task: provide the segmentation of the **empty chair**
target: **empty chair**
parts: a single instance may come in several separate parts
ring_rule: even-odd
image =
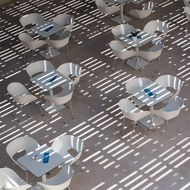
[[[114,5],[108,6],[105,2],[104,0],[95,0],[95,3],[100,12],[106,15],[107,15],[107,20],[105,26],[107,26],[108,19],[109,15],[111,15],[117,12],[119,12],[119,10],[120,10],[118,6]]]
[[[190,1],[188,0],[183,0],[183,1],[185,5],[185,7],[190,7]]]
[[[163,88],[167,88],[169,90],[173,93],[173,96],[170,98],[174,98],[177,97],[183,85],[183,81],[175,76],[167,75],[163,75],[159,77],[155,80],[156,83],[161,85]]]
[[[62,91],[57,94],[56,94],[52,96],[45,96],[44,98],[54,105],[56,108],[56,110],[59,110],[62,117],[63,119],[63,115],[61,111],[62,107],[62,105],[63,105],[69,102],[70,104],[70,105],[72,116],[73,118],[73,112],[72,105],[71,101],[74,90],[74,86],[73,83],[68,83],[61,86],[62,87]]]
[[[19,39],[24,47],[30,50],[32,50],[32,58],[33,56],[33,52],[38,49],[41,48],[41,47],[46,45],[46,41],[42,40],[36,40],[27,33],[20,33],[18,36]],[[24,59],[25,57],[26,52],[24,55]]]
[[[150,50],[145,51],[139,50],[137,53],[137,55],[146,60],[150,62],[158,58],[160,58],[160,56],[164,47],[163,43],[161,42],[158,43],[153,45],[154,46],[149,49]]]
[[[143,19],[149,16],[152,12],[154,5],[155,4],[151,1],[147,3],[146,3],[142,9],[141,10],[135,9],[130,10],[129,13],[129,14],[138,18],[142,20]]]
[[[60,190],[69,189],[69,186],[71,182],[72,178],[74,174],[74,171],[71,166],[67,165],[65,165],[64,168],[61,169],[57,175],[48,179],[44,182],[37,182],[38,185],[43,187],[44,189],[45,190]]]
[[[69,45],[68,46],[69,42],[69,41],[71,34],[69,31],[64,32],[59,39],[50,39],[46,40],[48,46],[51,47],[52,47],[59,50],[60,49],[64,48],[65,46],[67,47],[68,57],[69,62],[71,58],[70,54]]]
[[[184,7],[184,10],[188,21],[187,21],[186,34],[186,36],[188,32],[188,28],[190,20],[190,4],[189,7]]]
[[[58,153],[65,159],[65,163],[71,165],[77,162],[81,156],[83,148],[83,141],[78,137],[71,135],[60,135],[62,136],[58,136],[52,144],[52,146],[51,146],[54,151]],[[72,150],[73,152],[75,154],[72,154]]]
[[[131,95],[131,98],[137,106],[141,107],[144,106],[144,103],[139,100],[135,97],[132,95],[138,92],[144,88],[146,88],[150,83],[151,85],[152,81],[150,79],[142,77],[138,78],[136,78],[128,81],[125,83],[125,87],[129,95]]]
[[[126,35],[132,33],[130,32],[135,32],[135,28],[132,26],[128,24],[120,24],[120,25],[113,27],[111,31],[115,39],[118,39],[118,36],[122,35]]]
[[[5,190],[26,190],[32,187],[30,186],[32,185],[30,185],[23,180],[23,179],[18,176],[16,172],[9,168],[0,168],[0,188],[1,188]]]
[[[60,65],[57,69],[58,73],[59,71],[60,73],[68,78],[70,78],[73,82],[74,85],[78,83],[80,79],[81,75],[81,67],[79,65],[69,62],[71,63],[65,63]]]
[[[158,36],[160,36],[160,39],[164,39],[166,36],[169,30],[169,24],[168,24],[165,22],[157,20],[153,20],[149,22],[145,25],[145,26],[143,30],[145,30],[143,31],[151,35],[156,34],[154,33],[159,32],[162,33]]]
[[[41,61],[38,61],[31,63],[26,67],[26,71],[29,76],[32,77],[37,74],[39,74],[43,72],[54,70],[55,70],[54,66],[53,65],[50,61],[43,60],[39,60]]]
[[[14,156],[21,151],[24,151],[24,154],[26,154],[30,152],[35,150],[36,149],[40,146],[38,142],[34,139],[28,136],[21,136],[23,137],[19,137],[8,143],[8,145],[6,147],[6,151],[7,153],[14,163],[24,170],[26,171],[26,181],[28,181],[27,171],[23,166],[18,163]]]
[[[31,13],[26,15],[25,15],[21,17],[19,21],[24,28],[28,26],[29,26],[29,29],[32,25],[36,24],[40,24],[39,25],[45,22],[45,20],[42,15],[41,15],[38,13]]]
[[[116,40],[114,40],[110,42],[109,45],[112,50],[114,55],[120,59],[121,59],[123,64],[122,65],[124,64],[125,60],[129,59],[135,56],[136,56],[136,52],[133,50],[127,50],[129,49],[125,48],[125,45],[124,45],[118,41]],[[114,67],[114,61],[113,63],[113,69]]]
[[[144,111],[136,107],[131,101],[126,98],[127,99],[121,99],[118,104],[120,109],[121,109],[122,112],[124,117],[122,133],[124,133],[125,120],[126,118],[132,121],[134,121],[133,130],[135,130],[135,127],[138,121],[147,116],[150,115],[150,111]]]

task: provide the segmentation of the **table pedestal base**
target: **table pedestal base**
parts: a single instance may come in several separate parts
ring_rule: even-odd
[[[130,18],[124,15],[123,16],[123,21],[120,16],[120,15],[117,16],[111,19],[113,21],[119,24],[126,23],[128,23],[130,20]]]
[[[46,59],[50,59],[57,56],[61,54],[59,51],[52,47],[49,47],[49,48],[45,50],[40,52],[40,56],[41,55]]]
[[[139,69],[142,68],[148,64],[149,64],[149,61],[147,61],[143,59],[140,57],[134,57],[126,61],[126,65],[127,64],[133,68],[135,69]]]
[[[64,107],[66,106],[62,105],[58,107],[53,104],[49,103],[51,102],[47,102],[41,105],[41,107],[47,112],[49,113],[47,114],[53,114],[60,111],[60,110],[66,108]]]

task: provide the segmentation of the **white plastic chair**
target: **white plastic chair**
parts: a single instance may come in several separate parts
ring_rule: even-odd
[[[163,43],[161,42],[160,42],[156,44],[148,50],[147,51],[139,50],[137,53],[137,55],[146,60],[150,62],[151,62],[156,59],[159,58],[159,63],[160,61],[160,56],[164,47]]]
[[[120,25],[113,27],[111,31],[114,37],[114,39],[116,39],[117,41],[118,37],[118,36],[123,35],[127,35],[131,33],[131,32],[135,32],[135,28],[132,26],[128,24],[120,24]]]
[[[42,40],[36,40],[27,33],[20,33],[18,36],[18,37],[22,44],[26,49],[32,50],[32,58],[33,56],[34,51],[40,48],[41,48],[41,47],[46,45],[46,41]],[[26,53],[25,51],[24,58],[25,60]]]
[[[173,96],[169,99],[174,98],[176,98],[178,95],[183,85],[183,81],[175,76],[169,75],[163,75],[159,77],[155,80],[155,84],[156,83],[160,85],[164,88],[168,88],[168,90],[171,90],[173,94]]]
[[[38,142],[34,139],[28,136],[21,136],[23,137],[19,137],[8,143],[8,145],[6,147],[6,151],[7,153],[14,163],[24,170],[26,171],[26,181],[28,181],[28,175],[27,171],[22,165],[18,163],[16,159],[14,158],[14,154],[15,155],[21,151],[25,151],[25,155],[26,154],[32,151],[33,151],[40,146]]]
[[[136,9],[133,9],[129,11],[129,14],[137,18],[141,19],[141,21],[145,18],[149,16],[152,12],[154,5],[155,4],[151,1],[147,3],[146,3],[144,7],[142,7],[144,8],[140,10]]]
[[[95,0],[95,3],[99,11],[104,14],[107,15],[107,18],[105,26],[107,26],[107,22],[108,22],[109,15],[111,15],[117,12],[119,12],[120,8],[119,10],[119,6],[114,5],[110,6],[107,5],[104,0]]]
[[[39,25],[45,22],[45,20],[42,15],[41,15],[38,13],[31,13],[26,15],[25,15],[21,17],[19,21],[24,28],[28,25],[38,24]]]
[[[184,7],[184,10],[188,21],[187,23],[186,32],[186,36],[188,32],[188,28],[190,20],[190,4],[189,7]]]
[[[59,110],[62,117],[63,119],[63,112],[62,114],[61,109],[62,105],[63,105],[69,102],[70,103],[70,107],[72,116],[73,119],[73,112],[72,103],[71,101],[74,90],[74,86],[73,83],[68,83],[61,86],[63,88],[61,92],[52,96],[46,95],[44,98],[49,101],[49,102],[54,104],[57,108],[57,110]]]
[[[156,32],[160,32],[163,33],[159,35],[161,40],[162,40],[166,37],[169,30],[169,24],[168,24],[165,22],[157,20],[153,20],[149,22],[145,25],[145,26],[143,30],[145,30],[143,31],[151,35],[155,34]]]
[[[185,7],[190,7],[190,3],[189,0],[183,0],[183,1],[185,5]]]
[[[122,133],[124,133],[125,120],[126,118],[132,121],[134,121],[133,130],[134,132],[135,128],[135,127],[138,121],[147,116],[151,114],[150,111],[144,111],[136,107],[131,101],[126,98],[127,99],[121,99],[118,104],[123,114],[124,118],[123,122],[123,126]]]
[[[47,39],[46,42],[49,47],[53,47],[59,50],[60,49],[64,48],[66,45],[67,49],[68,57],[69,62],[71,59],[69,47],[69,41],[71,34],[69,31],[67,31],[63,33],[62,34],[60,38],[61,39]]]
[[[122,60],[122,68],[125,61],[126,60],[127,60],[135,56],[136,56],[136,52],[133,50],[127,50],[129,49],[125,48],[125,45],[124,45],[120,42],[116,40],[114,40],[110,42],[109,45],[112,50],[114,55],[120,59]],[[114,58],[113,67],[111,68],[114,68],[114,64],[115,60]]]
[[[147,78],[141,77],[139,78],[132,79],[128,81],[125,83],[125,87],[128,93],[131,97],[130,97],[138,107],[140,107],[144,106],[144,103],[139,100],[135,97],[132,95],[138,92],[143,88],[147,87],[148,85],[152,83],[153,82],[149,79]]]
[[[39,73],[48,71],[55,70],[54,66],[53,65],[50,61],[45,60],[42,60],[38,61],[31,63],[26,67],[26,71],[29,76],[32,77],[37,74],[39,74]]]
[[[80,79],[81,75],[82,68],[78,65],[70,62],[71,63],[65,63],[60,65],[57,69],[58,73],[59,71],[60,73],[68,78],[72,78],[71,79],[74,85],[78,83]]]
[[[30,185],[23,180],[23,179],[18,176],[16,172],[9,168],[0,168],[0,188],[2,188],[4,190],[26,190],[32,187],[30,186],[32,185]]]
[[[51,148],[56,152],[60,154],[65,160],[65,163],[71,165],[75,163],[80,159],[83,149],[83,141],[78,137],[71,135],[60,135],[62,136],[58,136],[52,144]],[[68,151],[72,149],[74,149],[74,150],[76,153],[77,154],[73,155]]]
[[[74,174],[74,171],[71,166],[67,165],[65,165],[64,168],[61,169],[57,175],[48,179],[44,182],[37,182],[38,185],[43,187],[44,189],[45,190],[61,190],[68,189],[68,190],[70,189],[69,186],[71,182],[72,178]]]

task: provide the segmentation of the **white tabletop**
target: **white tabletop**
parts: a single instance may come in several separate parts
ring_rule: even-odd
[[[49,91],[53,89],[54,88],[66,83],[70,82],[70,80],[66,77],[64,76],[56,70],[54,70],[50,71],[44,72],[36,76],[31,78],[30,80],[40,88],[44,91]],[[50,80],[54,78],[55,76],[56,78],[56,79],[52,81]]]
[[[137,91],[136,92],[132,92],[133,97],[134,96],[141,101],[146,105],[150,107],[151,106],[153,106],[160,102],[161,102],[170,97],[174,94],[173,93],[162,87],[158,84],[154,82],[153,82],[149,84],[148,85],[143,87],[144,88],[137,89]],[[149,96],[144,90],[145,89],[149,89],[153,94],[153,96]]]
[[[51,171],[51,170],[64,163],[65,160],[64,159],[62,156],[55,152],[49,147],[47,145],[43,145],[35,150],[34,152],[31,152],[21,157],[17,160],[20,164],[34,175],[37,177],[40,177]],[[43,157],[45,152],[47,152],[50,154],[49,157],[49,162],[47,163],[43,163]],[[37,155],[36,157],[35,159],[35,155]]]
[[[56,24],[58,23],[56,23],[52,21],[47,21],[43,23],[44,24],[33,26],[35,27],[30,28],[30,30],[29,31],[33,33],[36,33],[43,37],[45,37],[45,38],[50,36],[58,32],[59,31],[63,30],[66,27]],[[50,30],[46,31],[46,29],[50,28],[48,27],[53,27]]]

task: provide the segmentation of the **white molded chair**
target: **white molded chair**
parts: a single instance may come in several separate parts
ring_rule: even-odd
[[[151,114],[150,111],[144,111],[136,107],[131,101],[126,98],[127,99],[121,99],[118,104],[120,109],[121,109],[122,112],[124,117],[122,133],[124,133],[125,120],[126,118],[132,121],[134,121],[133,132],[135,129],[135,127],[138,121],[147,116]]]
[[[73,112],[72,103],[71,101],[74,90],[74,86],[72,82],[65,84],[60,87],[62,87],[62,91],[59,93],[52,96],[46,95],[44,98],[49,101],[49,102],[54,104],[57,108],[57,110],[59,110],[62,117],[63,119],[63,113],[61,111],[62,105],[63,105],[69,102],[70,103],[70,107],[72,116],[73,119]]]
[[[144,7],[142,7],[144,8],[140,10],[136,9],[133,9],[129,11],[129,14],[137,18],[141,19],[141,21],[145,18],[149,16],[152,12],[154,5],[155,4],[151,1],[147,2],[149,3],[146,3]]]
[[[117,41],[118,37],[118,36],[122,35],[126,35],[132,33],[130,32],[135,32],[135,28],[132,26],[128,24],[120,24],[120,25],[113,27],[111,31],[114,37],[114,39],[116,39]]]
[[[39,73],[48,71],[55,70],[54,66],[53,65],[50,61],[45,60],[42,60],[38,61],[31,63],[26,67],[26,71],[30,77],[34,77],[32,76],[35,75]]]
[[[163,43],[161,42],[160,42],[156,44],[148,50],[147,51],[139,50],[137,53],[137,55],[146,60],[150,62],[158,58],[159,58],[159,63],[160,61],[160,56],[164,47]]]
[[[123,64],[122,63],[122,67],[125,61],[126,60],[127,60],[135,56],[136,56],[136,52],[133,50],[129,50],[120,42],[116,40],[114,40],[110,42],[109,45],[112,50],[114,55],[120,59],[121,59]],[[114,64],[115,60],[114,58],[113,67],[114,69]]]
[[[174,98],[176,98],[178,95],[183,85],[183,81],[175,76],[169,75],[163,75],[159,77],[155,80],[155,84],[156,83],[160,85],[164,88],[168,88],[169,91],[170,89],[173,93],[173,96],[169,99]]]
[[[24,28],[28,25],[35,24],[39,24],[39,25],[45,22],[45,20],[42,15],[41,15],[38,13],[32,13],[25,15],[21,17],[19,21]]]
[[[117,12],[119,12],[120,8],[119,10],[119,6],[114,5],[110,6],[107,5],[104,0],[95,0],[95,3],[100,12],[108,16],[107,17],[107,18],[105,26],[107,26],[108,19],[109,15],[111,15]]]
[[[64,190],[68,189],[68,190],[70,189],[69,186],[71,182],[72,178],[74,174],[74,171],[72,167],[68,165],[65,165],[59,172],[57,175],[48,179],[44,182],[37,182],[38,185],[43,187],[44,189],[45,190]]]
[[[131,95],[131,97],[130,97],[138,107],[140,107],[144,106],[144,103],[139,100],[135,97],[134,98],[133,94],[139,92],[142,88],[146,88],[148,85],[152,83],[152,81],[150,79],[142,77],[138,78],[132,79],[128,81],[125,83],[125,87],[129,95]]]
[[[22,44],[26,49],[32,50],[32,58],[33,56],[34,51],[40,48],[41,48],[41,47],[46,45],[46,41],[42,40],[36,40],[27,33],[20,33],[18,36],[18,37]],[[26,52],[25,52],[24,57],[25,59],[25,56]]]
[[[156,32],[160,32],[163,34],[159,35],[161,40],[163,40],[166,36],[169,30],[169,24],[168,24],[165,22],[157,20],[153,20],[149,22],[145,25],[145,26],[143,30],[145,30],[143,31],[151,35],[155,34]]]
[[[80,79],[81,75],[82,68],[78,65],[70,62],[71,63],[65,63],[60,65],[57,69],[58,73],[59,71],[60,73],[68,78],[71,78],[72,81],[74,85],[78,83]],[[72,77],[74,77],[73,80],[72,79]]]
[[[2,188],[4,190],[26,190],[32,187],[30,186],[32,185],[30,185],[23,180],[23,179],[18,176],[16,172],[9,168],[0,168],[0,188]]]
[[[65,163],[71,165],[75,163],[80,159],[83,149],[83,141],[78,137],[71,135],[59,135],[52,144],[52,146],[51,146],[54,151],[58,153],[65,159]],[[68,151],[72,149],[77,153],[74,155],[72,155],[71,152]]]
[[[28,181],[28,177],[27,173],[28,174],[26,169],[20,164],[17,161],[14,157],[15,155],[21,151],[25,151],[25,155],[26,154],[32,151],[33,151],[39,147],[40,146],[38,142],[34,139],[28,136],[21,136],[23,137],[19,137],[8,143],[8,145],[6,147],[6,151],[7,153],[14,163],[24,170],[26,171],[26,181]]]
[[[189,7],[184,7],[184,10],[188,21],[187,21],[186,34],[186,36],[188,32],[188,28],[190,20],[190,4]]]
[[[67,31],[63,33],[62,34],[60,38],[61,39],[50,39],[46,40],[48,46],[51,47],[58,49],[58,50],[64,48],[65,46],[67,47],[68,57],[69,62],[71,58],[70,54],[69,45],[69,41],[71,34],[69,31]]]

